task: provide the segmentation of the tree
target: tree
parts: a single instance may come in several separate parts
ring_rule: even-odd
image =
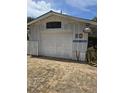
[[[36,18],[31,17],[27,17],[27,23],[32,21]],[[31,27],[27,26],[27,40],[29,40],[29,28]]]
[[[97,17],[95,17],[91,20],[97,22]]]
[[[36,18],[31,17],[27,17],[27,23],[32,21]]]

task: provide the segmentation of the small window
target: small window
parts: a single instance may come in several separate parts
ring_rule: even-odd
[[[56,28],[61,28],[61,22],[48,22],[47,24],[46,22],[46,27],[47,29]]]
[[[83,34],[81,33],[79,34],[75,34],[75,38],[83,38]]]
[[[79,38],[83,38],[83,34],[81,32],[79,35]]]
[[[78,38],[78,34],[75,34],[75,38]]]

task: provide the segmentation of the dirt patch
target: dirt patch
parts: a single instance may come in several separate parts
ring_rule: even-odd
[[[28,93],[96,93],[96,67],[94,67],[84,64],[80,64],[72,62],[68,62],[52,60],[39,58],[34,58],[28,57]]]

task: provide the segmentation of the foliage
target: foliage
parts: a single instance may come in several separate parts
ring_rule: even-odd
[[[91,20],[97,22],[97,17],[95,17]]]
[[[97,49],[93,47],[89,47],[87,50],[86,55],[86,61],[89,65],[96,66],[97,66]]]
[[[96,47],[97,45],[97,37],[88,37],[88,47],[92,47],[92,46]]]
[[[88,37],[88,48],[86,54],[86,61],[89,65],[96,66],[97,66],[97,37]]]
[[[31,17],[27,17],[27,23],[32,21],[36,18]]]

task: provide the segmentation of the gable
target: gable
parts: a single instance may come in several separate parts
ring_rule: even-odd
[[[45,18],[40,20],[35,23],[36,24],[45,24],[49,22],[62,22],[62,24],[75,23],[82,23],[68,18],[55,15],[51,15],[47,17],[45,17]]]
[[[71,16],[59,13],[58,13],[51,11],[43,15],[28,23],[27,25],[30,25],[39,21],[41,21],[48,18],[52,16],[56,16],[56,18],[52,19],[55,20],[56,20],[57,17],[59,17],[61,19],[65,18],[66,19],[73,21],[81,22],[84,23],[88,23],[94,25],[96,25],[96,22],[84,19]]]
[[[62,31],[63,33],[63,31],[67,32],[71,31],[72,32],[76,30],[74,29],[81,30],[82,32],[83,26],[84,26],[86,25],[82,22],[76,21],[65,17],[61,17],[56,15],[51,15],[47,17],[45,17],[45,18],[34,23],[30,25],[30,30],[37,32],[36,31],[36,30],[40,31],[51,32],[49,31],[53,32],[51,31],[58,32],[58,31],[61,32]],[[47,25],[48,23],[52,23],[50,22],[62,22],[60,24],[62,25],[59,27],[55,26],[55,27],[48,28]]]

